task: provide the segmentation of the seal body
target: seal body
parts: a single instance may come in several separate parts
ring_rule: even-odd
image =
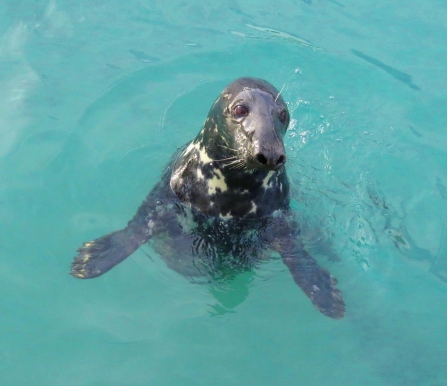
[[[289,269],[294,280],[323,314],[335,318],[342,318],[346,307],[336,286],[337,281],[305,251],[299,237],[299,230],[290,208],[289,184],[285,169],[286,157],[283,139],[290,120],[287,106],[277,90],[266,81],[254,78],[240,78],[228,85],[213,104],[201,130],[194,140],[182,147],[172,158],[160,180],[143,202],[134,217],[125,228],[84,244],[72,263],[71,274],[78,278],[93,278],[103,274],[130,255],[142,244],[149,242],[171,269],[190,277],[224,277],[230,273],[251,268],[274,251],[278,252]]]

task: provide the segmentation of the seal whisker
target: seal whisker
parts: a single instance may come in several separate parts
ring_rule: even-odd
[[[243,159],[241,158],[236,158],[235,156],[235,159],[229,163],[228,164],[238,163],[243,162]]]
[[[284,83],[281,89],[277,95],[275,99],[275,102],[277,102],[277,100],[281,94],[285,86],[285,83]]]
[[[241,169],[246,168],[245,162],[244,164],[242,160],[239,161],[241,162],[233,164],[231,168],[232,169]]]
[[[236,149],[234,149],[226,146],[220,145],[218,145],[218,146],[229,150],[237,153],[240,152]]]
[[[241,169],[241,165],[240,164],[236,164],[234,165],[230,165],[229,168],[230,169],[232,170]]]
[[[287,161],[288,162],[284,165],[289,168],[295,165],[295,160],[293,159],[288,158]]]
[[[237,166],[236,168],[237,165],[231,165],[227,168],[233,170],[237,169]]]
[[[227,161],[234,160],[238,159],[238,156],[236,155],[234,156],[232,156],[227,158],[219,159],[215,159],[214,161],[218,162],[223,161]]]
[[[252,98],[250,92],[250,88],[246,87],[244,87],[244,89],[247,93],[250,99],[252,100]]]
[[[245,162],[241,159],[239,158],[226,164],[224,165],[227,166],[235,166],[243,164]]]
[[[224,137],[226,136],[222,136],[222,138],[226,144],[227,145],[229,146],[228,140]]]

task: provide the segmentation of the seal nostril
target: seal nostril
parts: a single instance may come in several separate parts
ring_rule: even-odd
[[[266,165],[268,161],[267,162],[267,158],[261,153],[258,153],[256,156],[257,161],[264,165]]]
[[[276,165],[283,164],[284,164],[286,159],[284,155],[281,155],[278,159],[276,163]]]

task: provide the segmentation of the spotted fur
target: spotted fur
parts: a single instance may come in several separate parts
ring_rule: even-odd
[[[286,158],[283,140],[289,121],[287,106],[280,94],[272,85],[260,79],[252,78],[240,78],[229,85],[215,101],[197,137],[183,148],[173,157],[160,181],[149,194],[132,219],[125,228],[84,244],[73,262],[71,273],[76,278],[90,278],[102,275],[134,252],[138,247],[148,241],[169,267],[189,277],[220,277],[245,269],[249,269],[268,256],[268,251],[278,251],[294,280],[322,313],[333,318],[344,316],[345,306],[340,292],[336,287],[337,281],[305,251],[299,239],[299,229],[289,208],[290,197],[288,180],[284,166]]]

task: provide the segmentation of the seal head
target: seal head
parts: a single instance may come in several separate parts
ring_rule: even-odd
[[[285,163],[286,159],[283,138],[289,123],[289,116],[287,106],[277,90],[270,84],[264,80],[252,78],[241,78],[231,83],[218,97],[209,113],[203,129],[196,139],[206,150],[212,159],[218,159],[224,155],[235,157],[234,149],[239,157],[249,169],[279,170]]]
[[[290,120],[287,106],[277,89],[264,80],[255,78],[240,78],[228,85],[215,101],[199,134],[181,153],[174,166],[170,184],[172,189],[183,203],[187,204],[205,214],[224,218],[239,217],[264,217],[288,204],[288,184],[284,169],[286,157],[283,139]]]

